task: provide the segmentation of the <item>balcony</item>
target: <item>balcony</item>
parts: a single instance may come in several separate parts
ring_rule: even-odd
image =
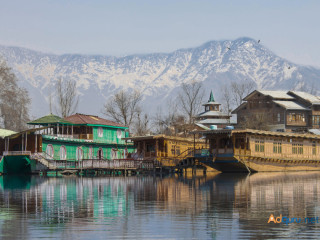
[[[44,140],[45,139],[52,140],[67,141],[80,142],[93,142],[93,134],[75,134],[71,135],[59,134],[45,134],[47,135],[43,135]]]

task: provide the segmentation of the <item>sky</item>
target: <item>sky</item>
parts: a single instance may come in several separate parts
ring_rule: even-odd
[[[255,39],[279,56],[295,63],[314,66],[320,68],[320,33],[319,29],[320,19],[320,0],[225,0],[220,1],[212,0],[158,0],[86,0],[0,0],[0,45],[23,47],[48,53],[61,54],[71,53],[120,56],[159,52],[171,52],[177,49],[184,48],[196,47],[213,40],[232,40],[242,37],[249,37]]]

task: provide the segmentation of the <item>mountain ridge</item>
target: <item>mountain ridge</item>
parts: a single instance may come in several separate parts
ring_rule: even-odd
[[[101,114],[101,110],[105,101],[117,91],[121,89],[140,89],[144,95],[144,107],[152,113],[159,106],[163,106],[167,98],[172,98],[176,95],[181,83],[195,80],[203,82],[205,89],[213,89],[217,99],[221,98],[219,91],[220,85],[236,81],[246,80],[254,81],[258,89],[281,90],[298,89],[302,87],[309,88],[320,81],[320,70],[310,66],[302,66],[279,57],[252,38],[245,37],[234,40],[209,41],[197,47],[191,48],[183,48],[167,53],[134,54],[121,57],[99,55],[77,54],[66,54],[60,55],[43,53],[25,48],[0,46],[0,53],[6,60],[20,81],[21,85],[27,88],[32,98],[32,114],[37,117],[48,113],[49,94],[54,92],[54,82],[60,77],[74,79],[78,85],[77,90],[80,95],[80,111],[92,114]]]

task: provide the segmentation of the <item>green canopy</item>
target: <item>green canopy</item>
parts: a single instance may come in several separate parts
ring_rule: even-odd
[[[47,126],[53,124],[71,125],[75,125],[68,121],[67,121],[60,117],[52,114],[49,114],[49,115],[42,117],[31,122],[28,122],[29,125],[38,125]]]

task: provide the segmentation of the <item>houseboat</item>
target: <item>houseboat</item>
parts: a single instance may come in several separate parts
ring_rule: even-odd
[[[209,155],[202,158],[204,163],[217,170],[223,172],[262,172],[285,171],[295,171],[320,170],[320,136],[311,134],[302,134],[282,132],[275,132],[249,129],[241,130],[233,130],[223,129],[221,130],[216,130],[202,131],[201,133],[205,135],[209,145]]]
[[[166,167],[174,167],[182,160],[188,157],[192,157],[196,151],[206,150],[207,146],[205,140],[193,138],[186,138],[173,136],[169,136],[161,134],[160,135],[140,136],[125,138],[133,142],[136,149],[136,153],[132,156],[138,159],[151,160],[157,162],[159,166]]]
[[[97,116],[81,114],[75,114],[63,119],[57,116],[51,114],[28,123],[29,125],[35,127],[25,131],[5,136],[0,143],[0,173],[28,173],[33,172],[41,166],[49,168],[50,163],[64,163],[65,167],[69,162],[80,166],[83,160],[103,160],[126,159],[128,155],[134,152],[134,148],[133,144],[128,143],[123,139],[129,136],[128,128],[118,123],[101,118]],[[50,164],[53,165],[57,166],[57,164]]]

